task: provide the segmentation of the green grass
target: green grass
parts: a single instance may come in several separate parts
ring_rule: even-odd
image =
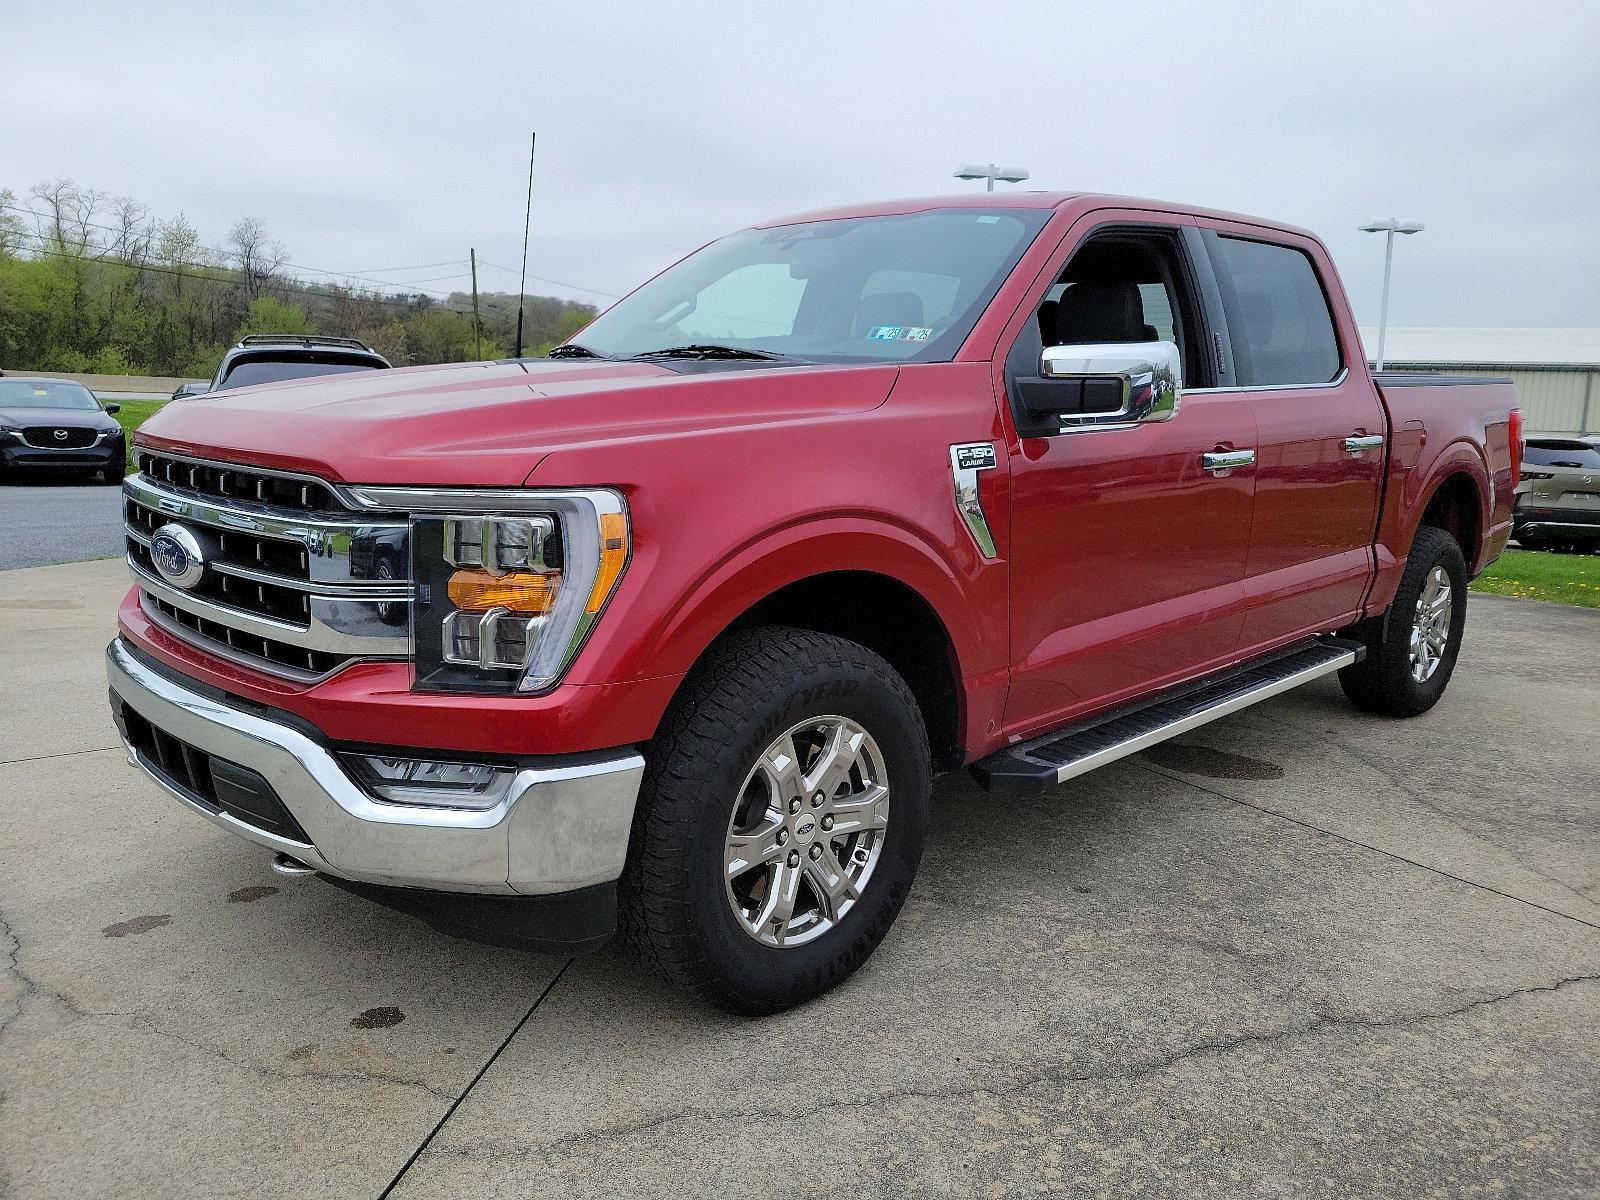
[[[129,466],[133,465],[131,450],[131,435],[142,423],[169,401],[162,399],[160,400],[112,400],[120,405],[120,410],[115,416],[128,436],[129,448]]]
[[[1472,590],[1516,597],[1531,598],[1600,609],[1600,556],[1509,550],[1471,585]]]

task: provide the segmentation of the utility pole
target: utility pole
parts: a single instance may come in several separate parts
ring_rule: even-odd
[[[536,145],[536,132],[530,135],[530,153],[522,264],[522,270],[519,282],[519,291],[515,341],[514,357],[521,358],[523,354],[523,318],[529,227],[531,220],[531,194],[533,182],[534,157]]]
[[[475,356],[478,360],[482,360],[481,335],[481,327],[479,313],[479,303],[475,248],[470,248],[469,253],[471,267],[473,320],[475,343]]]

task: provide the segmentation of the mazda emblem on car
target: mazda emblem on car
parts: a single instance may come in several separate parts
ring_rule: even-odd
[[[150,553],[157,570],[166,581],[177,587],[188,590],[196,586],[204,573],[204,557],[198,541],[188,529],[179,525],[167,524],[156,530],[150,541]]]
[[[54,431],[54,438],[59,441],[65,441],[69,435],[68,430],[64,429],[58,429]]]

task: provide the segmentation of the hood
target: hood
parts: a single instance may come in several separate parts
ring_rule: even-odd
[[[0,424],[16,427],[81,428],[107,429],[118,427],[115,418],[100,410],[25,407],[15,408],[0,408]]]
[[[358,372],[206,394],[169,402],[140,429],[135,443],[205,457],[311,473],[336,482],[491,487],[519,486],[550,451],[617,437],[668,436],[873,408],[885,401],[898,371],[894,366],[792,366],[683,372],[658,363],[558,360],[514,364],[482,363]]]

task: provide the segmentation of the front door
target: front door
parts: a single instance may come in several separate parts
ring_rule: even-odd
[[[1011,448],[1012,522],[1012,677],[1004,732],[1019,738],[1225,663],[1237,655],[1244,615],[1242,586],[1250,545],[1255,476],[1249,466],[1220,470],[1203,455],[1249,450],[1256,442],[1251,400],[1229,391],[1183,395],[1172,419],[1119,426],[1052,429],[1017,415],[1020,390],[1036,385],[1043,346],[1168,341],[1180,347],[1186,385],[1204,387],[1214,381],[1212,342],[1199,296],[1209,265],[1197,259],[1198,241],[1186,218],[1153,224],[1149,213],[1090,213],[1068,236],[1053,276],[1017,329],[1005,365],[1005,383],[1018,434]]]
[[[1330,269],[1313,241],[1276,234],[1264,241],[1260,229],[1219,225],[1203,232],[1228,329],[1236,387],[1250,398],[1257,433],[1256,490],[1253,543],[1248,572],[1253,596],[1244,634],[1245,648],[1256,651],[1310,633],[1334,629],[1356,618],[1373,574],[1373,544],[1385,462],[1386,414],[1351,331],[1341,339],[1320,277]]]

